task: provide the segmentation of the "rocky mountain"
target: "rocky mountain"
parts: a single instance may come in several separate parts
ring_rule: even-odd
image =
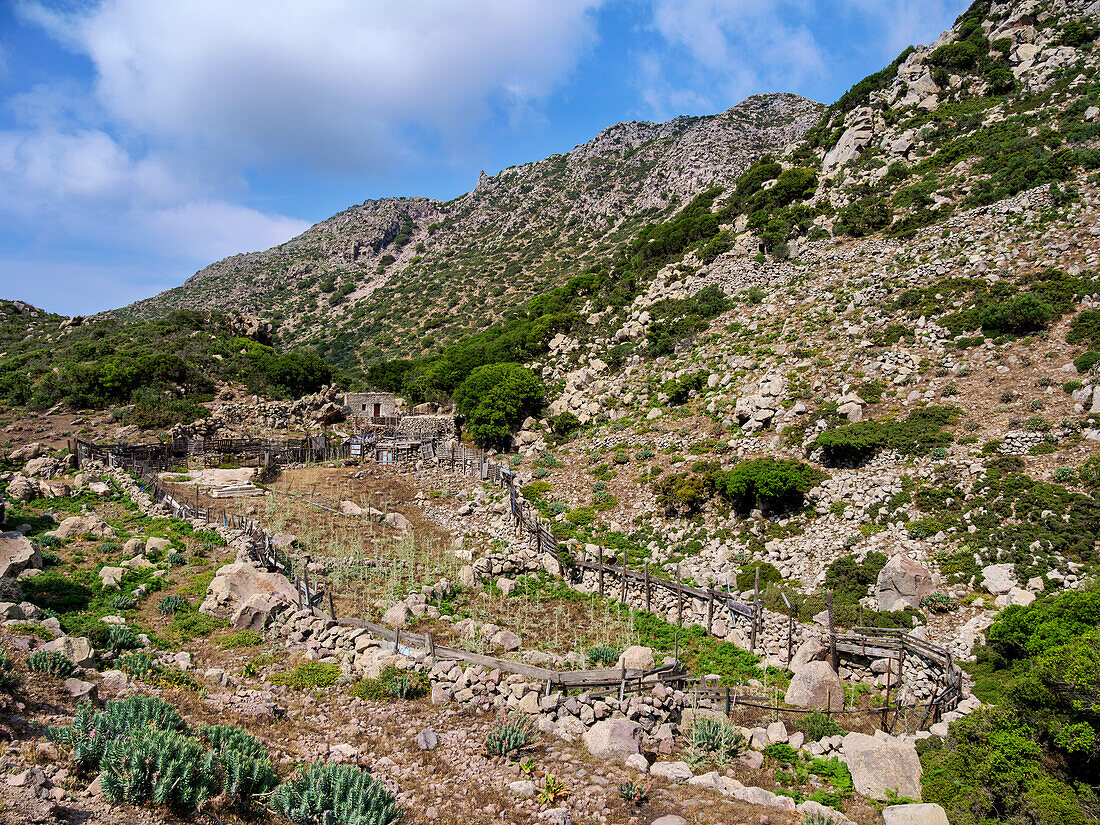
[[[118,311],[121,316],[155,317],[172,308],[221,309],[258,313],[278,322],[283,342],[298,343],[315,339],[336,362],[354,367],[364,355],[421,354],[468,331],[481,328],[521,301],[580,272],[584,266],[634,234],[645,221],[662,216],[711,186],[729,187],[758,156],[786,148],[818,121],[824,108],[794,94],[756,95],[723,113],[708,117],[680,117],[663,124],[632,122],[615,125],[567,153],[481,177],[474,191],[446,203],[423,198],[392,198],[363,202],[313,227],[293,240],[268,251],[231,256],[198,272],[180,287]]]

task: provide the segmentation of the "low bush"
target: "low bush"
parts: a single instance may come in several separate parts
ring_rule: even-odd
[[[331,822],[353,825],[388,825],[399,822],[404,816],[391,793],[368,772],[349,764],[312,764],[277,788],[271,798],[270,808],[298,825],[326,825]]]
[[[273,674],[269,680],[274,684],[284,685],[297,690],[307,690],[330,687],[339,679],[341,673],[340,666],[334,663],[309,662],[296,667],[293,671]]]
[[[537,727],[535,721],[531,716],[519,711],[501,712],[491,727],[485,743],[487,753],[512,759],[522,751],[532,746],[537,736]]]
[[[76,668],[75,664],[63,654],[57,651],[37,650],[27,657],[26,664],[28,670],[46,674],[62,680],[72,675]]]
[[[215,794],[217,788],[215,755],[202,749],[201,745],[189,736],[176,731],[141,727],[126,738],[117,738],[107,744],[101,762],[100,781],[104,797],[109,801],[136,804],[147,802],[159,805],[166,805],[183,814],[192,813],[201,801]]]
[[[924,456],[937,447],[947,447],[954,437],[942,428],[955,424],[962,411],[957,408],[930,406],[912,411],[905,420],[881,421],[871,420],[842,425],[822,432],[814,441],[814,446],[822,448],[826,461],[831,464],[862,463],[880,450],[889,449],[907,456]]]
[[[802,717],[798,726],[800,730],[804,732],[807,741],[817,741],[825,737],[841,735],[847,732],[833,718],[819,711],[814,711]]]
[[[48,736],[69,752],[70,758],[78,771],[86,772],[97,767],[108,744],[137,730],[152,728],[169,731],[183,731],[187,727],[174,707],[156,697],[136,695],[123,700],[108,701],[102,711],[97,711],[90,702],[81,703],[72,723],[67,726],[49,728]]]
[[[413,672],[401,670],[392,665],[387,665],[376,678],[360,680],[351,687],[351,694],[361,699],[379,701],[393,699],[414,699],[426,695],[429,686],[422,675]]]
[[[825,473],[801,461],[767,457],[742,461],[716,480],[716,487],[719,493],[736,507],[742,510],[748,510],[758,506],[767,511],[783,511],[800,507],[805,493],[829,476]]]
[[[9,655],[6,651],[0,650],[0,689],[11,690],[19,685],[21,681],[21,677],[16,667],[14,658]]]

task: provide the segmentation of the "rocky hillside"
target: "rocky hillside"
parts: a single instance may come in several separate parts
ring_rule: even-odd
[[[127,308],[119,314],[154,317],[171,308],[226,309],[260,313],[280,323],[280,338],[295,342],[313,340],[338,363],[355,366],[363,356],[373,361],[380,354],[423,354],[465,332],[481,328],[521,301],[564,281],[634,234],[644,221],[665,214],[711,186],[729,186],[761,154],[782,149],[800,138],[819,118],[824,107],[794,95],[757,95],[721,114],[708,117],[682,117],[660,124],[634,122],[615,125],[570,152],[481,177],[475,190],[447,203],[421,198],[393,198],[366,202],[322,222],[286,244],[267,251],[229,257],[195,274],[182,286]]]

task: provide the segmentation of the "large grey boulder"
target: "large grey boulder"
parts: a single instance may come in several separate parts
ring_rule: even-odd
[[[252,597],[258,595],[270,595],[287,604],[296,602],[297,595],[293,586],[283,574],[266,572],[246,562],[237,562],[220,567],[207,590],[207,595],[199,609],[201,613],[229,620]]]
[[[876,584],[876,594],[879,610],[886,611],[902,610],[907,606],[917,608],[922,597],[932,593],[935,589],[932,573],[928,569],[904,555],[894,555],[879,573]]]
[[[886,801],[888,791],[900,796],[919,800],[921,796],[921,766],[919,758],[913,745],[891,738],[886,739],[854,732],[843,737],[841,758],[849,768],[855,789],[860,794],[881,801]]]
[[[1009,593],[1017,584],[1013,564],[1003,563],[986,566],[983,570],[984,585],[990,593],[997,595]]]
[[[33,442],[18,447],[9,454],[9,461],[13,462],[22,463],[39,457],[46,454],[49,451],[47,447],[38,442]]]
[[[826,649],[820,640],[815,637],[810,637],[800,644],[793,654],[788,668],[792,673],[796,673],[804,666],[810,662],[823,660],[826,654]]]
[[[230,621],[233,628],[237,630],[250,630],[256,632],[262,632],[271,622],[274,617],[287,603],[281,596],[265,593],[257,593],[249,597],[234,613]]]
[[[383,623],[392,628],[403,628],[409,623],[412,613],[408,605],[403,602],[399,602],[387,610],[383,617]]]
[[[0,579],[16,577],[26,569],[42,569],[42,560],[39,548],[23,535],[17,532],[5,532],[0,535]]]
[[[641,752],[642,727],[636,722],[625,719],[607,719],[597,723],[584,734],[584,743],[589,752],[598,759],[609,760],[623,760],[627,757]]]
[[[62,654],[79,667],[89,667],[94,665],[95,659],[94,647],[86,637],[76,637],[64,636],[42,645],[42,650],[58,652]]]
[[[10,499],[17,502],[24,503],[31,501],[41,495],[41,489],[38,482],[23,475],[15,475],[6,488],[5,495]]]
[[[883,811],[884,825],[949,825],[949,820],[943,808],[937,804],[931,803],[922,803],[918,804],[894,805],[886,807]]]
[[[115,537],[116,533],[112,527],[96,515],[74,516],[64,519],[56,530],[51,533],[61,539],[68,539],[77,537],[88,536],[102,539]]]
[[[826,661],[811,661],[800,667],[793,677],[784,698],[786,703],[798,707],[819,709],[842,710],[844,703],[844,687],[838,675]]]
[[[624,667],[628,670],[652,670],[655,666],[655,656],[653,648],[642,646],[630,646],[624,650],[617,662],[617,667],[621,668]]]

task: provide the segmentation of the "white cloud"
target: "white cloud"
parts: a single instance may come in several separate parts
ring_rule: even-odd
[[[603,0],[468,0],[458,3],[441,0],[310,0],[196,0],[155,4],[144,0],[105,0],[63,15],[35,2],[21,7],[25,17],[39,23],[73,49],[90,57],[96,69],[96,96],[107,112],[130,128],[179,148],[250,164],[289,163],[342,171],[403,158],[420,147],[414,137],[426,133],[452,141],[483,123],[496,107],[524,109],[539,101],[563,81],[596,37],[592,12]]]
[[[808,77],[822,72],[826,61],[813,34],[801,21],[804,4],[795,0],[653,0],[653,27],[673,52],[665,53],[650,52],[644,60],[642,81],[646,100],[660,117],[682,112],[684,104],[693,99],[699,104],[692,110],[724,108],[754,92],[797,89]],[[687,55],[686,61],[677,52]]]
[[[935,40],[943,31],[951,26],[956,18],[970,6],[970,0],[843,0],[844,4],[854,11],[865,16],[866,20],[878,30],[875,41],[891,59],[909,45],[928,44]]]

